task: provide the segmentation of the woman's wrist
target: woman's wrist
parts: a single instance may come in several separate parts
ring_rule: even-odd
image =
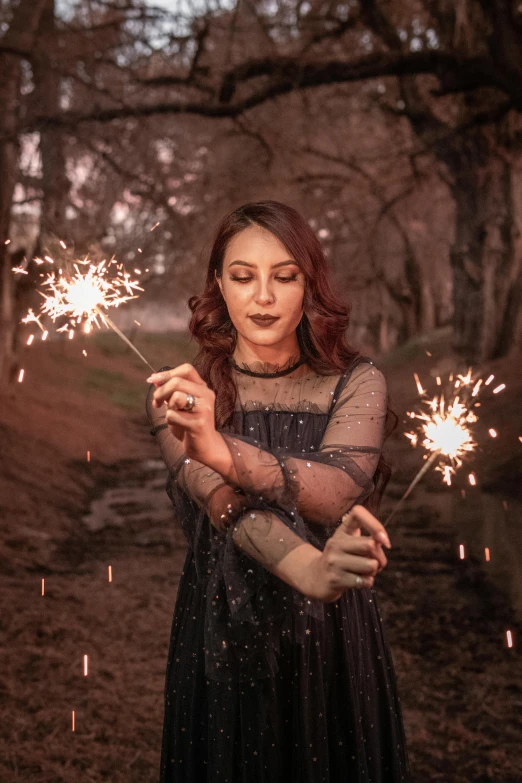
[[[322,553],[310,543],[305,542],[293,549],[281,559],[273,570],[274,574],[308,597],[318,598],[320,592],[317,577],[317,562]]]
[[[225,440],[220,433],[216,431],[214,437],[208,445],[208,453],[209,455],[204,464],[221,475],[229,483],[235,486],[239,486],[238,478],[230,451]]]

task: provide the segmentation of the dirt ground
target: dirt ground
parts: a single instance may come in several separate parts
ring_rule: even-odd
[[[162,472],[157,467],[158,447],[148,433],[143,405],[148,369],[116,339],[100,334],[96,340],[47,344],[26,350],[24,382],[0,393],[0,534],[0,652],[0,783],[153,783],[158,780],[165,664],[177,584],[185,556],[184,540],[170,512],[166,495],[148,516],[138,504],[120,498],[119,513],[125,524],[107,524],[92,531],[83,521],[92,501],[112,489],[154,487],[161,494]],[[389,527],[393,545],[387,569],[377,578],[376,589],[396,667],[414,782],[519,783],[522,779],[522,668],[520,664],[521,628],[507,597],[491,584],[477,562],[458,559],[458,535],[441,511],[441,483],[428,478]],[[138,347],[155,367],[191,357],[180,337],[139,337]],[[415,395],[405,382],[406,355],[388,363],[387,374],[396,410],[402,414]],[[411,470],[410,455],[395,441],[397,467],[382,513],[383,518],[400,496]],[[478,455],[490,482],[506,478],[495,442]],[[416,370],[427,373],[433,365],[417,351],[410,356]],[[507,397],[496,416],[513,425],[512,399]],[[498,376],[514,387],[516,368],[504,363]],[[516,646],[507,649],[505,631],[511,628]],[[83,674],[83,656],[88,655],[88,677]],[[75,732],[70,721],[75,710]]]

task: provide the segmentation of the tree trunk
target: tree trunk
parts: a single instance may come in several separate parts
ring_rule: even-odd
[[[43,256],[47,254],[56,259],[64,252],[60,249],[59,240],[63,240],[68,244],[66,228],[66,210],[71,184],[66,174],[66,159],[64,151],[64,132],[59,128],[42,128],[40,135],[40,150],[42,165],[42,196],[39,231],[33,256]],[[56,65],[54,53],[57,47],[54,0],[47,0],[41,18],[38,33],[38,48],[33,58],[33,73],[35,86],[33,111],[40,116],[56,114],[60,111],[60,76]],[[31,307],[35,312],[42,302],[37,290],[40,280],[38,276],[42,269],[31,259],[26,269],[30,273],[21,280],[17,292],[15,312],[16,318],[13,334],[16,355],[21,342],[21,319]]]
[[[520,257],[515,251],[513,237],[513,211],[511,187],[511,169],[507,161],[491,153],[484,156],[483,150],[472,141],[460,163],[468,164],[456,171],[453,190],[456,203],[456,239],[450,255],[453,274],[454,324],[454,345],[469,363],[475,364],[508,354],[513,341],[517,307],[520,303]]]
[[[22,64],[24,55],[29,55],[34,46],[36,33],[44,5],[45,0],[21,0],[13,12],[12,23],[2,39],[3,48],[0,52],[0,104],[1,108],[0,115],[0,382],[10,381],[13,365],[13,342],[16,323],[15,302],[15,282],[7,242],[9,238],[12,202],[18,174],[19,144],[19,129],[21,94]]]
[[[14,302],[15,281],[11,266],[10,255],[7,243],[9,238],[12,201],[17,178],[19,153],[18,138],[19,100],[21,76],[21,60],[14,55],[0,53],[0,72],[2,76],[0,83],[0,104],[2,108],[0,115],[0,377],[9,381],[13,359],[13,339],[15,323]]]

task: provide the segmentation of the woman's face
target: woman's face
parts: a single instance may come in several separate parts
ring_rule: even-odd
[[[246,342],[254,345],[287,348],[296,347],[295,331],[302,317],[304,293],[304,276],[284,245],[270,232],[258,226],[251,226],[238,234],[229,242],[224,258],[222,275],[218,282],[227,306],[230,317],[238,333]],[[277,320],[256,323],[251,317],[258,315],[273,315]]]

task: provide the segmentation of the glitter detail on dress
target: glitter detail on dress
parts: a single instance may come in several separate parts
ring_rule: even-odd
[[[374,589],[347,590],[335,603],[324,604],[300,594],[239,549],[233,541],[239,530],[269,522],[276,530],[274,549],[307,541],[322,550],[346,510],[367,497],[374,487],[373,476],[381,451],[388,392],[383,374],[364,356],[341,374],[323,377],[305,368],[281,380],[233,373],[239,396],[230,427],[221,431],[241,484],[233,489],[220,475],[193,459],[186,463],[182,445],[167,428],[157,432],[157,441],[168,469],[167,491],[188,546],[175,602],[166,673],[160,783],[237,783],[274,780],[332,783],[351,779],[360,783],[406,783],[410,780],[401,711],[392,659]],[[159,424],[164,412],[151,407],[152,385],[146,406],[152,426]]]

